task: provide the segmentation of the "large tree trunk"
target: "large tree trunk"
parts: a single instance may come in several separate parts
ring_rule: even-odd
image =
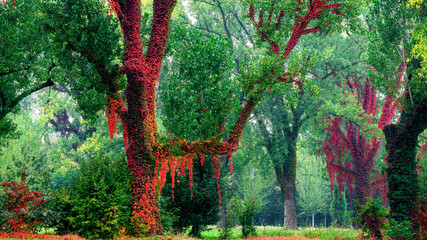
[[[127,159],[132,182],[132,208],[132,219],[135,224],[135,230],[140,234],[162,234],[162,228],[160,223],[159,204],[160,191],[157,185],[156,168],[157,157],[153,149],[157,147],[157,141],[154,136],[158,126],[155,121],[155,86],[160,73],[161,65],[170,31],[170,19],[176,0],[154,0],[153,5],[153,19],[152,30],[146,56],[143,56],[143,47],[140,35],[141,13],[140,0],[128,0],[124,1],[112,0],[110,4],[112,9],[115,10],[120,20],[124,41],[123,65],[119,70],[127,76],[127,86],[125,92],[127,103],[127,110],[123,103],[119,112],[123,125]],[[108,108],[113,108],[119,97],[110,97],[110,104]]]
[[[297,229],[296,205],[295,200],[295,194],[296,188],[295,188],[297,155],[296,157],[296,142],[297,138],[293,133],[288,139],[288,154],[285,155],[284,163],[280,169],[275,168],[276,172],[281,188],[284,193],[284,229]]]
[[[278,112],[282,115],[275,116],[276,119],[272,118],[273,127],[271,135],[260,115],[256,110],[254,112],[261,134],[265,141],[265,146],[269,155],[273,162],[276,178],[284,195],[284,229],[297,229],[297,223],[295,197],[296,188],[295,187],[296,171],[297,157],[297,141],[300,125],[301,127],[301,111],[291,106],[292,118],[291,121],[286,111]],[[280,103],[283,103],[279,96],[278,98],[274,98]],[[273,102],[271,106],[276,106],[280,104]],[[279,149],[279,147],[284,145],[287,149]],[[289,126],[291,122],[292,127],[290,129]]]
[[[295,200],[295,181],[296,165],[296,161],[292,161],[294,166],[286,166],[286,168],[290,168],[291,169],[286,169],[288,173],[285,173],[283,177],[284,181],[283,185],[284,195],[285,212],[284,215],[285,215],[284,226],[285,229],[296,229],[297,227],[296,207]]]
[[[402,109],[401,120],[399,124],[390,124],[384,127],[383,131],[386,138],[387,161],[389,165],[387,168],[387,179],[389,190],[388,195],[390,206],[390,217],[398,222],[407,220],[411,221],[414,232],[418,233],[419,227],[417,217],[418,214],[417,201],[419,189],[416,168],[416,154],[417,140],[419,135],[427,126],[427,99],[423,99],[411,109]],[[419,239],[421,236],[414,236],[413,239]],[[408,95],[406,100],[409,100]]]
[[[372,192],[371,179],[371,173],[373,169],[373,165],[374,161],[369,162],[362,158],[360,159],[354,159],[357,158],[352,156],[353,159],[355,180],[355,194],[357,201],[358,199],[359,204],[364,205],[367,201],[367,197],[371,197]]]

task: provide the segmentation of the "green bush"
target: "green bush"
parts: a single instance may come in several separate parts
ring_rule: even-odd
[[[39,212],[43,217],[43,224],[40,226],[45,229],[54,228],[57,234],[63,235],[68,234],[74,232],[74,228],[72,228],[68,219],[71,213],[72,206],[72,202],[70,198],[70,195],[67,189],[63,188],[59,190],[56,190],[51,193],[50,200],[47,204],[48,205]]]
[[[345,196],[345,192],[339,193],[338,185],[336,182],[333,189],[333,196],[330,207],[330,213],[332,222],[332,226],[337,227],[347,227],[351,225],[351,218],[348,212],[347,211],[347,201]]]
[[[130,173],[129,175],[124,155],[117,160],[113,160],[107,156],[103,156],[82,162],[80,171],[75,181],[70,186],[68,191],[64,189],[57,192],[54,196],[54,203],[51,207],[57,210],[58,215],[56,220],[58,224],[58,232],[63,233],[74,232],[88,239],[112,239],[116,238],[122,228],[129,229],[131,208]]]
[[[382,233],[385,227],[386,219],[388,215],[388,211],[378,200],[374,200],[369,198],[367,198],[368,201],[363,205],[361,205],[356,202],[357,215],[356,216],[356,222],[361,225],[364,232],[371,236],[375,237],[375,239],[382,239]]]
[[[188,177],[188,169],[185,176],[177,176],[174,191],[174,199],[172,200],[171,178],[168,173],[168,179],[162,192],[161,209],[162,223],[166,223],[166,230],[171,230],[181,232],[191,228],[190,235],[196,237],[200,237],[200,233],[207,225],[216,223],[218,219],[219,203],[219,197],[217,191],[216,180],[214,176],[214,172],[212,161],[208,157],[202,165],[198,159],[194,159],[193,174],[193,186],[190,190],[190,183]]]
[[[390,239],[408,240],[412,238],[415,234],[412,230],[411,222],[409,221],[398,222],[394,219],[390,219],[390,222],[385,224],[386,231],[385,235]]]
[[[257,210],[258,207],[257,200],[253,199],[251,199],[243,203],[243,210],[239,216],[238,215],[238,220],[239,222],[242,226],[242,231],[243,237],[246,237],[254,235],[256,233],[254,225],[254,219],[255,215],[258,211]]]

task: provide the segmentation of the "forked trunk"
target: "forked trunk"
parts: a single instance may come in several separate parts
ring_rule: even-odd
[[[140,34],[141,26],[141,0],[109,0],[110,7],[116,12],[121,24],[124,41],[123,65],[120,70],[127,78],[127,86],[125,92],[127,108],[122,103],[117,115],[122,119],[128,167],[131,174],[132,186],[132,219],[135,224],[135,231],[139,234],[150,234],[157,235],[163,233],[160,222],[159,205],[160,189],[156,175],[156,161],[159,156],[154,153],[153,148],[157,148],[157,140],[155,136],[157,129],[155,118],[155,88],[160,72],[166,46],[170,31],[170,17],[177,0],[153,0],[153,21],[151,34],[147,49],[146,56],[143,55],[143,46]],[[119,102],[120,96],[109,96],[110,103],[107,109],[114,109],[114,103]],[[115,113],[110,113],[109,121],[115,117]]]

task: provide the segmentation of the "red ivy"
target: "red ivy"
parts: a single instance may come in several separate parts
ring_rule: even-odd
[[[125,92],[125,97],[121,98],[117,92],[115,96],[108,96],[107,114],[110,137],[113,137],[119,118],[122,123],[128,166],[132,176],[133,206],[133,218],[147,228],[147,232],[153,234],[162,233],[158,224],[160,219],[158,207],[158,199],[166,178],[166,174],[169,170],[173,179],[172,184],[174,188],[176,174],[185,174],[185,168],[189,168],[190,188],[192,184],[192,169],[194,156],[200,156],[200,161],[204,163],[204,155],[211,155],[215,171],[219,195],[219,180],[220,156],[229,156],[238,149],[238,143],[243,129],[255,105],[254,99],[249,98],[242,110],[233,129],[229,134],[228,140],[224,142],[214,139],[191,142],[168,135],[170,142],[161,146],[158,141],[157,126],[155,116],[156,100],[156,87],[170,30],[170,18],[177,0],[153,0],[153,16],[151,36],[148,43],[144,48],[140,37],[141,9],[140,0],[108,0],[111,11],[115,13],[119,19],[124,39],[123,65],[119,70],[127,76],[127,86]],[[318,17],[322,11],[333,11],[339,4],[325,4],[326,1],[314,0],[312,5],[308,6],[309,10],[305,16],[295,20],[295,26],[290,40],[285,48],[284,57],[286,58],[302,35],[316,32],[320,27],[307,29],[308,23]],[[271,23],[272,13],[264,21],[263,10],[259,13],[259,21],[257,27],[261,34],[266,36],[261,30],[262,25]],[[283,75],[279,80],[303,84],[287,74]],[[280,11],[278,20],[274,23],[277,31],[284,16],[284,11]],[[272,47],[272,51],[279,54],[280,49],[278,44],[267,39]],[[249,11],[251,19],[255,22],[254,13],[254,7],[250,6]]]
[[[21,182],[19,184],[14,181],[9,182],[5,181],[0,184],[3,188],[3,190],[6,194],[6,211],[14,214],[14,218],[7,220],[8,226],[6,226],[6,232],[33,232],[34,226],[37,223],[41,222],[41,220],[31,221],[27,216],[32,212],[28,207],[28,203],[32,203],[37,211],[39,205],[43,202],[48,202],[39,194],[41,193],[35,191],[31,193],[29,192],[28,188],[25,184],[25,169],[24,167]]]
[[[363,131],[359,126],[352,122],[348,122],[344,123],[345,133],[342,129],[343,121],[341,117],[335,117],[330,120],[331,124],[327,129],[329,136],[323,143],[322,147],[319,151],[319,154],[324,154],[326,158],[328,172],[331,183],[331,193],[334,183],[335,178],[338,182],[340,193],[344,183],[348,182],[350,190],[350,198],[353,199],[353,182],[356,187],[356,192],[359,202],[364,203],[366,197],[373,197],[374,190],[378,191],[383,198],[383,202],[385,205],[387,189],[385,177],[374,169],[374,165],[382,139],[373,138],[369,140],[364,138]],[[370,86],[370,80],[366,81],[361,99],[359,96],[359,83],[351,81],[348,75],[347,80],[340,84],[346,84],[348,88],[347,92],[343,92],[344,95],[349,94],[355,94],[365,114],[371,115],[369,122],[372,123],[377,109],[378,103],[376,99],[376,90]],[[392,102],[391,98],[387,97],[377,126],[381,129],[393,119],[396,109]],[[351,156],[351,161],[345,162],[344,156],[349,152]],[[376,180],[371,183],[371,175],[376,172]]]

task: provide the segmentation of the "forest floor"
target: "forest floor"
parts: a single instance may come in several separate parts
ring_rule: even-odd
[[[351,240],[356,239],[360,232],[356,230],[343,228],[300,228],[297,230],[285,230],[281,227],[264,226],[262,227],[256,227],[256,236],[245,238],[242,237],[241,228],[234,228],[230,230],[229,239],[269,240],[337,240],[335,239],[344,240]],[[34,234],[24,233],[0,234],[0,240],[37,239],[51,239],[74,240],[84,240],[84,238],[74,235],[67,235],[63,236],[55,235],[53,232],[49,234]],[[192,238],[185,234],[171,234],[164,236],[159,236],[139,238],[125,237],[118,238],[120,240],[201,240],[197,238]],[[208,230],[202,232],[201,239],[220,239],[221,234],[220,230],[214,226],[210,226]]]

